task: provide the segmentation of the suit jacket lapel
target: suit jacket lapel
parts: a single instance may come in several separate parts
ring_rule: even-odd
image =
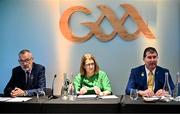
[[[146,75],[145,65],[143,65],[140,70],[141,72],[140,71],[141,75],[140,73],[141,82],[140,82],[143,87],[143,89],[146,89],[147,87],[147,73]]]
[[[145,68],[145,64],[143,67],[144,76],[144,80],[143,80],[146,90],[147,88],[147,74]]]
[[[26,84],[26,76],[25,71],[21,68],[20,67],[20,72],[16,75],[19,77],[20,76],[19,80],[21,80],[21,83],[19,87],[23,88],[24,89],[25,89],[27,85]],[[15,82],[18,83],[20,82]]]
[[[157,90],[156,89],[158,85],[157,86],[159,79],[159,69],[160,68],[156,67],[155,76],[154,80],[155,78],[155,88],[153,89]]]

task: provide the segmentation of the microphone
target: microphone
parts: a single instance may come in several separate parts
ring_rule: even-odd
[[[59,97],[53,95],[54,90],[54,86],[55,78],[57,77],[56,73],[53,78],[52,85],[52,89],[51,87],[52,91],[51,89],[51,95],[47,97],[50,99],[54,99]]]

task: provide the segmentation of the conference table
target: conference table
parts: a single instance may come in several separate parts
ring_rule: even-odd
[[[63,101],[61,97],[54,99],[50,99],[49,100],[47,96],[40,97],[39,99],[35,97],[25,102],[0,102],[0,113],[12,113],[10,112],[17,113],[67,113],[145,113],[143,112],[154,113],[180,113],[180,102],[173,101],[169,102],[163,102],[159,101],[153,102],[146,102],[140,97],[136,100],[131,100],[129,96],[127,95],[118,95],[117,94],[118,98],[102,99],[97,98],[81,99],[75,99],[74,101],[68,100],[64,100]]]
[[[12,113],[10,112],[17,113],[25,113],[23,112],[30,113],[116,113],[120,112],[119,109],[120,105],[120,101],[122,97],[123,96],[118,96],[118,98],[109,99],[93,98],[84,98],[80,99],[78,98],[73,101],[69,100],[62,100],[62,98],[61,97],[54,99],[48,99],[47,95],[42,97],[38,97],[40,98],[38,99],[35,97],[32,98],[32,99],[25,102],[0,102],[0,108],[1,106],[0,113]]]
[[[119,98],[113,99],[105,99],[91,98],[79,99],[79,98],[73,101],[65,100],[60,99],[62,98],[54,99],[53,99],[45,103],[42,110],[44,111],[42,112],[57,112],[76,113],[118,113],[119,111],[119,103],[122,96],[117,97]]]
[[[140,97],[136,100],[131,100],[129,96],[125,95],[124,94],[121,100],[121,112],[128,113],[148,113],[146,112],[151,113],[180,113],[180,101],[173,101],[167,102],[158,100],[156,101],[144,101],[142,97]]]

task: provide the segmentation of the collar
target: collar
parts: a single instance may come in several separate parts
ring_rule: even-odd
[[[147,75],[147,77],[150,71],[146,66],[145,64],[145,70]],[[155,75],[156,68],[152,71],[153,75]]]

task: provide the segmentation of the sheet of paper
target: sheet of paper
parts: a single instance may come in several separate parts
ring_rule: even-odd
[[[156,101],[160,99],[159,97],[143,97],[143,100],[146,101]]]
[[[108,95],[106,96],[102,96],[98,98],[106,99],[110,99],[119,98],[115,95]]]
[[[4,102],[12,98],[10,97],[0,97],[0,102]]]
[[[98,96],[96,95],[79,95],[78,98],[96,98]]]
[[[9,99],[5,102],[24,102],[29,100],[33,98],[27,97],[16,97],[14,98]]]

